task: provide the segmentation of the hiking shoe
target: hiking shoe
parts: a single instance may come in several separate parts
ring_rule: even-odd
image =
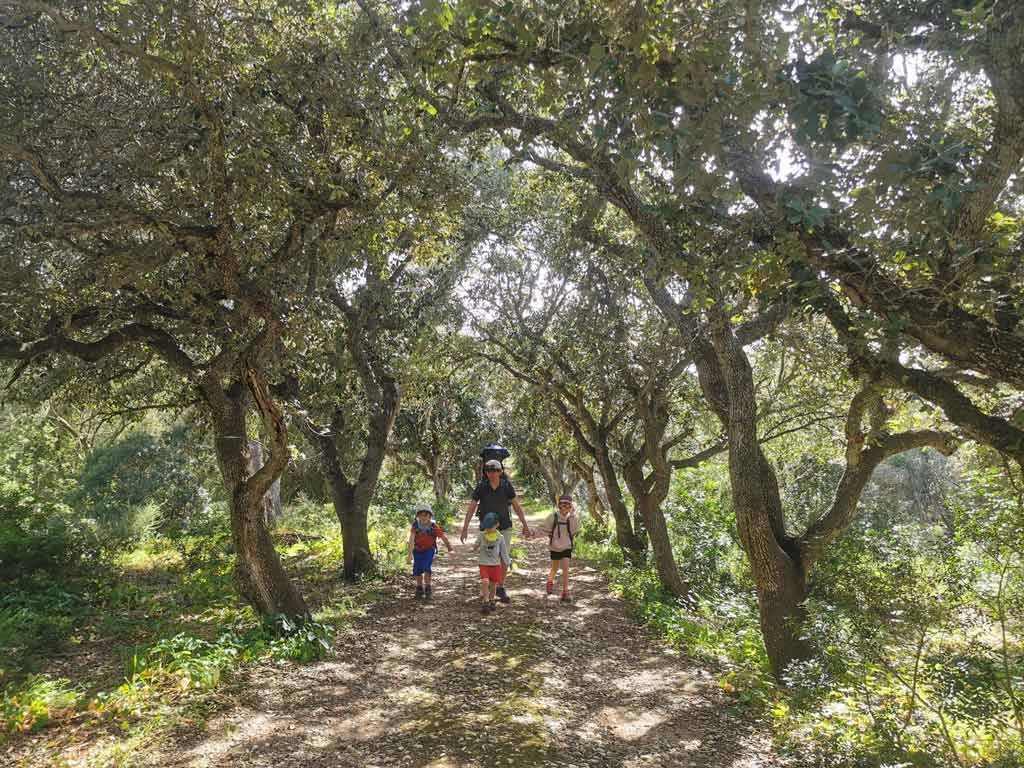
[[[422,598],[424,595],[424,590],[423,586],[419,585],[416,588],[415,593],[415,597],[418,598]]]
[[[572,597],[568,591],[564,591],[561,593],[560,600],[563,602],[572,602]]]
[[[553,594],[554,590],[554,586],[553,582],[549,580],[549,581],[546,582],[546,593],[549,595]]]
[[[432,588],[430,585],[426,585],[424,589],[424,596],[429,599],[432,595]]]
[[[510,603],[511,601],[504,587],[499,585],[496,590],[496,596],[499,601],[506,604]]]

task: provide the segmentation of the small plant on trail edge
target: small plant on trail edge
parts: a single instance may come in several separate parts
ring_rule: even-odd
[[[0,700],[0,744],[4,743],[10,735],[17,732],[30,733],[40,730],[53,721],[57,721],[73,715],[82,697],[81,693],[71,688],[68,679],[51,679],[41,675],[29,677],[17,690],[4,693]]]
[[[279,614],[264,619],[264,628],[275,635],[269,645],[270,655],[275,661],[282,662],[290,660],[305,662],[321,659],[329,653],[334,630],[329,626],[311,619],[300,621]]]

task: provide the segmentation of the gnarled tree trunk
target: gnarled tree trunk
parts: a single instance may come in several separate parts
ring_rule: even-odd
[[[623,498],[615,466],[611,462],[606,445],[597,445],[595,449],[595,459],[606,490],[612,515],[615,522],[616,540],[626,558],[634,562],[642,562],[646,552],[646,540],[635,533],[632,523],[630,513]]]
[[[538,450],[531,450],[527,453],[533,464],[537,467],[545,481],[551,503],[556,506],[559,497],[566,494],[571,495],[579,483],[580,477],[569,457],[545,454]]]
[[[231,501],[231,527],[236,556],[234,578],[239,593],[262,615],[283,614],[293,618],[307,617],[309,611],[300,593],[286,574],[266,527],[262,498],[272,483],[282,472],[287,462],[287,438],[282,417],[256,374],[248,370],[246,377],[249,389],[253,391],[258,406],[273,435],[274,445],[270,460],[252,475],[249,471],[250,459],[246,425],[246,412],[249,402],[245,386],[238,380],[225,393],[215,381],[205,381],[199,388],[212,409],[215,451],[225,488]]]
[[[431,482],[435,502],[439,504],[446,501],[451,489],[451,469],[445,464],[441,455],[427,452],[422,452],[419,457],[419,464],[423,470],[425,475]]]
[[[586,501],[588,514],[603,528],[606,524],[606,520],[604,516],[604,511],[605,507],[600,495],[594,476],[594,469],[581,463],[577,463],[577,471],[583,480],[586,488]]]
[[[740,343],[723,319],[714,329],[713,338],[715,358],[703,358],[697,367],[704,367],[701,385],[715,387],[710,400],[726,427],[729,444],[729,466],[732,495],[740,541],[749,561],[756,584],[763,640],[774,675],[781,680],[791,662],[811,657],[814,650],[802,634],[806,618],[806,575],[796,540],[786,534],[777,479],[773,469],[762,451],[757,433],[757,405],[752,370]]]
[[[274,481],[262,500],[265,523],[268,528],[273,528],[282,515],[283,510],[280,486],[280,475]],[[250,457],[249,462],[249,475],[255,474],[264,464],[262,445],[259,440],[249,440]]]

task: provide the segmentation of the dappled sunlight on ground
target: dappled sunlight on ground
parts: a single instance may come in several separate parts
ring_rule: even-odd
[[[526,555],[508,579],[512,603],[487,616],[479,613],[475,553],[467,546],[437,561],[432,601],[414,600],[410,584],[376,606],[337,639],[337,656],[330,661],[306,666],[262,667],[250,671],[238,705],[210,722],[202,733],[178,733],[175,744],[150,755],[146,765],[173,768],[224,768],[231,766],[366,768],[452,768],[566,765],[603,767],[700,766],[775,766],[767,736],[726,713],[726,703],[708,675],[681,656],[657,645],[629,616],[624,604],[609,594],[600,572],[577,565],[573,578],[574,603],[566,605],[544,591],[548,559],[544,540],[526,542]]]

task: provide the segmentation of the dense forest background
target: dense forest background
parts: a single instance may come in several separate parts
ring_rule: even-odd
[[[261,661],[308,662],[331,652],[337,627],[356,618],[402,570],[411,504],[430,500],[441,523],[460,521],[486,442],[510,448],[509,471],[537,513],[568,491],[586,513],[578,553],[607,572],[615,589],[665,641],[708,664],[735,705],[771,722],[779,751],[806,765],[1019,766],[1024,758],[1024,195],[1024,5],[1004,0],[616,2],[286,2],[52,2],[0,0],[0,375],[0,755],[41,734],[65,747],[91,728],[119,734],[89,760],[120,765],[183,719],[209,716],[213,691],[238,668]]]

